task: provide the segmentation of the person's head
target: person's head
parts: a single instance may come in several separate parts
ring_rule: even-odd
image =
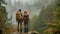
[[[25,9],[24,14],[28,14],[28,10],[26,10]]]
[[[21,12],[21,9],[18,10]]]

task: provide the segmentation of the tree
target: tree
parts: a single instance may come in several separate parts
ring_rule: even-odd
[[[31,19],[31,23],[33,26],[32,30],[36,30],[37,31],[41,34],[43,34],[43,32],[48,26],[45,24],[44,19],[46,13],[45,12],[45,8],[43,7],[39,15],[40,16],[36,16],[36,15]]]
[[[4,26],[4,25],[7,19],[7,14],[6,9],[3,5],[2,7],[2,4],[5,4],[4,0],[0,0],[0,23],[2,26],[3,28]]]
[[[30,25],[30,29],[31,31],[36,24],[36,20],[37,22],[38,17],[39,16],[35,15],[30,19],[29,27]]]
[[[7,15],[6,8],[1,4],[7,4],[3,1],[5,0],[0,0],[0,28],[1,26],[0,30],[3,30],[5,28],[5,24],[7,19]]]
[[[52,33],[51,34],[60,34],[60,10],[59,9],[60,9],[60,0],[55,0],[54,3],[52,3],[52,4],[48,5],[49,8],[47,8],[47,9],[49,13],[52,11],[52,13],[53,15],[52,16],[54,17],[52,18],[53,20],[49,20],[50,21],[46,20],[47,23],[50,23],[46,25],[50,26],[48,27],[48,29],[52,27],[52,29],[54,29],[54,32]],[[51,19],[51,18],[48,18],[48,19]],[[54,4],[53,6],[52,4]],[[53,10],[51,10],[52,8]],[[45,31],[48,32],[45,30]],[[50,16],[48,15],[48,16]],[[48,34],[46,33],[46,34]],[[51,8],[51,9],[50,9]],[[51,11],[50,10],[51,10]],[[51,15],[51,14],[50,14]],[[50,33],[49,34],[50,34]]]

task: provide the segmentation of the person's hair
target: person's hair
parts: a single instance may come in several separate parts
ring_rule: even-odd
[[[21,9],[18,10],[21,12]]]
[[[24,13],[28,13],[28,10],[25,10]]]

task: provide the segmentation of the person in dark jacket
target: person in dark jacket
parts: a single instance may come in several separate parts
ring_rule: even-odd
[[[28,32],[28,27],[29,19],[29,15],[27,10],[25,10],[24,13],[24,32]]]

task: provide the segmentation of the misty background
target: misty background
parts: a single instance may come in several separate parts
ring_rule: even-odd
[[[11,18],[12,15],[12,23],[15,24],[16,24],[16,10],[17,12],[20,8],[21,9],[23,14],[24,10],[28,9],[27,10],[29,11],[30,18],[34,15],[39,15],[40,12],[42,7],[45,6],[45,7],[53,1],[54,0],[5,0],[7,4],[6,8],[8,12],[8,18]]]

